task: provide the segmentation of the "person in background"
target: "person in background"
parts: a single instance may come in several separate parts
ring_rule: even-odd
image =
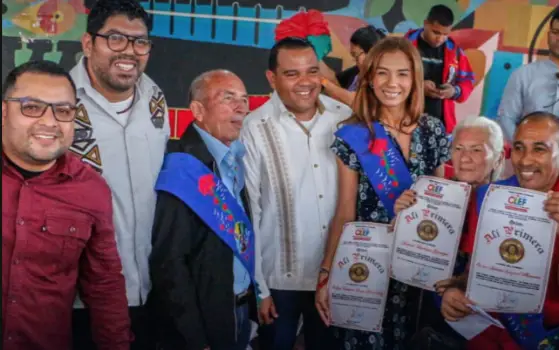
[[[448,141],[443,123],[439,119],[423,114],[423,70],[419,53],[407,39],[396,37],[388,37],[376,44],[369,53],[361,74],[368,84],[361,84],[357,91],[353,115],[336,134],[335,140],[331,148],[337,157],[338,181],[338,195],[335,215],[330,224],[328,240],[319,275],[316,290],[316,306],[325,324],[330,325],[330,314],[327,287],[329,276],[344,224],[353,221],[364,221],[388,224],[394,217],[394,201],[421,175],[444,176],[444,165],[449,158]],[[338,348],[349,350],[388,349],[408,349],[410,337],[415,333],[416,318],[419,311],[419,289],[391,279],[388,293],[382,333],[372,333],[335,327],[334,333],[339,341]],[[385,153],[393,154],[390,167],[379,166],[384,162]]]
[[[468,183],[472,186],[472,193],[465,218],[462,237],[467,237],[470,218],[475,212],[475,190],[480,186],[499,180],[504,167],[504,142],[503,133],[499,125],[494,121],[482,116],[471,116],[462,120],[454,129],[451,151],[451,158],[454,169],[454,176],[452,180]],[[464,252],[468,242],[462,239],[460,249],[456,260],[453,279],[437,282],[437,293],[423,298],[421,328],[414,338],[412,349],[435,349],[443,347],[447,349],[458,349],[465,344],[463,338],[445,323],[443,316],[448,317],[458,312],[465,312],[470,315],[471,310],[463,304],[456,302],[465,300],[461,288],[465,288],[467,275],[467,265],[469,261],[469,254]],[[411,190],[405,190],[395,203],[395,214],[416,204],[417,194]],[[442,294],[445,301],[441,314],[440,310],[441,298]]]
[[[77,109],[76,87],[67,72],[55,63],[44,61],[29,61],[9,72],[3,86],[2,101],[2,346],[3,350],[70,350],[72,341],[72,308],[77,288],[90,311],[91,329],[97,350],[128,350],[132,339],[121,263],[117,251],[112,220],[111,191],[101,176],[68,151],[74,136],[74,120]]]
[[[544,209],[552,219],[559,223],[559,118],[555,115],[545,112],[534,112],[523,117],[516,128],[512,147],[511,160],[515,175],[507,179],[494,182],[502,185],[523,188],[548,193],[548,199],[544,205]],[[544,306],[542,314],[493,314],[506,327],[503,329],[491,326],[468,342],[468,349],[509,350],[554,349],[554,345],[559,344],[559,239],[556,239]],[[448,321],[456,321],[472,313],[467,305],[471,303],[465,296],[465,288],[447,288],[443,296],[442,313]],[[474,214],[469,220],[471,226],[462,239],[462,249],[470,255],[473,250],[479,211],[489,185],[483,185],[478,188],[475,195],[476,204]]]
[[[249,317],[249,302],[254,301],[253,275],[254,257],[254,236],[247,213],[248,204],[242,160],[246,151],[238,139],[243,120],[248,112],[248,98],[244,84],[235,74],[224,70],[214,70],[202,74],[192,82],[190,90],[191,101],[190,108],[195,119],[180,139],[169,141],[165,162],[157,183],[158,197],[153,233],[153,250],[150,259],[150,269],[153,285],[150,302],[154,309],[159,348],[163,350],[187,349],[192,350],[245,350],[250,340],[251,324]],[[228,221],[221,221],[215,217],[229,217]],[[218,183],[226,187],[218,193]]]
[[[76,135],[71,150],[81,157],[82,161],[92,166],[102,174],[112,191],[117,246],[121,257],[126,284],[128,304],[135,339],[132,345],[133,350],[153,349],[152,328],[149,324],[149,316],[145,305],[151,286],[147,261],[151,251],[151,231],[156,201],[154,186],[163,161],[165,146],[170,134],[166,102],[162,91],[144,72],[149,59],[152,46],[148,33],[151,26],[149,16],[136,0],[99,0],[94,4],[87,18],[87,30],[82,39],[83,57],[70,73],[76,83],[80,101],[75,121]],[[83,350],[94,349],[91,340],[88,309],[77,299],[74,317],[74,344],[76,349]]]
[[[266,75],[274,93],[268,102],[247,116],[241,132],[241,140],[248,151],[244,159],[247,184],[256,239],[256,279],[260,292],[259,316],[261,323],[258,335],[261,349],[274,350],[292,350],[296,339],[299,321],[302,315],[306,350],[327,350],[331,345],[326,328],[314,307],[314,287],[321,257],[320,250],[324,247],[328,225],[333,215],[336,198],[336,189],[331,185],[337,181],[335,158],[328,150],[338,124],[352,113],[348,107],[320,94],[320,76],[318,58],[310,42],[306,40],[288,37],[277,42],[270,52],[269,67]]]
[[[517,123],[521,117],[530,113],[538,111],[546,111],[559,116],[559,10],[555,10],[551,15],[549,31],[547,35],[547,39],[549,50],[549,58],[536,61],[520,67],[512,73],[507,83],[501,99],[501,103],[498,113],[498,120],[503,128],[506,139],[510,142],[513,138]]]
[[[443,5],[436,5],[431,8],[424,23],[424,28],[409,31],[406,35],[418,49],[421,54],[424,70],[425,113],[438,118],[443,121],[447,132],[451,134],[456,124],[455,102],[465,102],[473,91],[474,75],[467,57],[463,50],[449,37],[454,19],[453,11]]]
[[[366,55],[375,44],[386,35],[380,30],[371,25],[357,29],[350,38],[350,55],[354,58],[356,65],[345,70],[337,74],[324,63],[324,61],[320,61],[320,69],[323,77],[321,81],[324,89],[324,93],[333,98],[351,107],[353,102],[358,85],[358,80],[360,69],[363,65]]]

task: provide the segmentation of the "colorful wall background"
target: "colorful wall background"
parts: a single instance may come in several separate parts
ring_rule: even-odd
[[[430,7],[436,4],[445,4],[453,10],[456,20],[452,35],[465,50],[473,66],[476,76],[476,87],[470,99],[457,107],[457,115],[481,114],[495,118],[503,89],[510,74],[517,66],[547,56],[546,34],[549,28],[548,23],[552,10],[559,5],[559,0],[306,0],[302,1],[288,0],[152,0],[140,2],[153,17],[154,25],[151,34],[155,42],[147,72],[164,89],[173,118],[186,107],[186,96],[189,84],[197,74],[212,68],[225,68],[236,72],[245,82],[251,95],[265,95],[271,92],[264,75],[267,63],[268,49],[273,45],[274,29],[277,23],[299,11],[312,8],[325,12],[333,38],[333,51],[327,59],[332,66],[345,69],[353,64],[349,51],[349,38],[355,29],[367,24],[372,24],[394,35],[401,35],[410,29],[420,27]],[[70,69],[81,56],[80,38],[85,29],[88,10],[96,0],[2,0],[2,80],[14,66],[32,59],[45,59],[55,61]]]

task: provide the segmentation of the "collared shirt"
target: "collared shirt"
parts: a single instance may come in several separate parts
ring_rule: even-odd
[[[194,124],[194,126],[200,135],[205,144],[215,160],[222,180],[224,184],[231,194],[235,197],[242,208],[243,206],[241,195],[241,191],[244,186],[244,172],[242,160],[245,153],[245,147],[238,141],[232,142],[230,148],[207,132]],[[233,288],[236,295],[239,295],[248,289],[250,285],[250,277],[246,269],[238,258],[234,255],[233,260],[234,284]]]
[[[544,111],[552,113],[559,116],[559,79],[555,76],[559,71],[559,66],[549,59],[538,61],[522,66],[513,72],[510,77],[505,88],[498,113],[498,119],[503,129],[505,136],[509,141],[513,139],[516,127],[516,123],[524,116],[535,111]]]
[[[74,155],[66,154],[60,158],[52,168],[37,176],[26,179],[2,156],[2,350],[67,350],[71,349],[72,308],[77,286],[81,289],[83,299],[90,307],[94,338],[100,349],[111,350],[129,349],[130,337],[130,323],[121,264],[116,247],[114,228],[112,222],[111,193],[105,181],[93,170],[79,161]]]
[[[75,125],[75,140],[70,150],[79,155],[83,161],[101,172],[111,189],[113,198],[114,220],[118,248],[122,261],[124,275],[126,279],[127,295],[129,306],[144,305],[151,287],[148,268],[148,258],[151,252],[151,237],[156,199],[154,186],[163,161],[166,144],[170,134],[167,110],[164,96],[159,87],[144,73],[135,86],[133,102],[128,118],[122,117],[106,98],[93,88],[83,59],[69,72],[77,85],[77,91],[80,102]],[[82,306],[78,299],[76,307]]]
[[[337,197],[337,170],[335,156],[329,150],[339,123],[350,116],[351,111],[349,107],[325,96],[320,96],[320,103],[313,121],[304,128],[286,108],[276,92],[269,101],[246,117],[241,134],[241,139],[247,150],[244,160],[248,193],[251,201],[251,208],[255,234],[255,273],[262,299],[270,295],[269,288],[285,290],[314,290],[330,221],[334,214]]]

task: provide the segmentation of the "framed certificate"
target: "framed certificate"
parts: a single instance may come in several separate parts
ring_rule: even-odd
[[[435,282],[447,279],[452,276],[471,190],[471,186],[465,183],[451,181],[434,177],[420,176],[412,188],[417,192],[417,203],[411,207],[400,212],[396,219],[394,248],[392,256],[392,263],[391,276],[398,281],[424,289],[433,291]]]
[[[329,299],[332,325],[347,328],[379,333],[382,329],[382,324],[389,282],[389,266],[392,247],[393,235],[388,232],[388,225],[365,222],[352,222],[345,225],[330,273],[329,287]]]
[[[481,308],[487,311],[507,313],[540,313],[543,307],[551,265],[557,227],[555,221],[551,220],[542,208],[547,194],[520,188],[495,185],[490,185],[481,207],[477,228],[467,287],[466,295]]]

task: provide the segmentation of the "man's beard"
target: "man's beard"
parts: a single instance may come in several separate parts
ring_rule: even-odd
[[[122,82],[118,79],[110,75],[108,71],[110,68],[104,71],[102,68],[93,66],[93,69],[99,80],[102,84],[114,91],[119,92],[125,92],[132,88],[139,78],[142,72],[139,72],[135,80],[127,82]]]

